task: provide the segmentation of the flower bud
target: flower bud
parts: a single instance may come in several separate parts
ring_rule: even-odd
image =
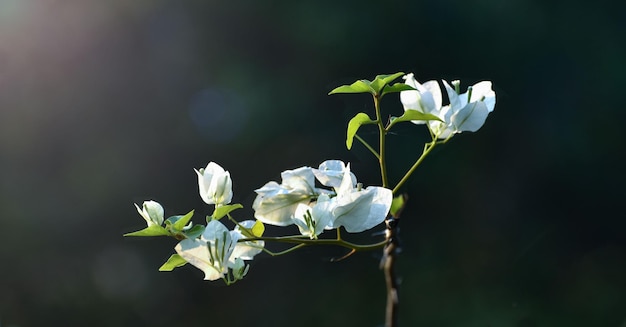
[[[164,210],[162,206],[158,202],[154,201],[144,201],[141,209],[136,203],[135,206],[138,212],[146,221],[148,226],[156,225],[161,226],[164,220]]]
[[[229,172],[224,170],[221,166],[211,161],[204,169],[196,170],[198,176],[199,192],[201,197],[206,204],[215,204],[216,206],[223,205],[230,203],[232,199],[232,181]]]

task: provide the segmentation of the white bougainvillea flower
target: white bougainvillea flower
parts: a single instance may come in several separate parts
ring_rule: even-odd
[[[238,240],[242,237],[241,233],[236,231],[229,231],[222,223],[217,220],[211,220],[207,225],[203,233],[199,239],[186,239],[178,243],[175,248],[176,252],[189,263],[201,270],[205,273],[205,280],[216,280],[222,278],[229,272],[228,268],[241,270],[241,261],[247,257],[252,258],[249,251],[245,250],[238,253],[241,257],[234,255],[238,245]]]
[[[355,233],[361,232],[372,228],[383,222],[387,216],[393,199],[392,191],[386,188],[380,187],[370,187],[362,189],[353,183],[348,174],[346,174],[340,186],[336,188],[337,196],[332,200],[335,200],[332,211],[333,216],[332,227],[337,228],[343,226],[348,232]],[[345,169],[349,172],[349,164]]]
[[[318,169],[313,169],[313,173],[319,182],[323,185],[329,187],[337,187],[341,184],[346,166],[343,161],[337,160],[326,160],[320,164]],[[356,177],[350,172],[352,180],[356,185]]]
[[[462,94],[457,93],[456,89],[460,83],[459,81],[453,81],[452,83],[455,88],[451,87],[445,80],[443,82],[450,100],[450,105],[443,107],[439,116],[443,121],[430,121],[429,126],[434,135],[441,139],[446,139],[455,134],[465,131],[474,132],[480,129],[484,124],[489,113],[493,111],[495,107],[496,98],[495,93],[491,87],[491,82],[487,81],[480,82],[468,88],[468,91]]]
[[[282,172],[283,183],[270,182],[256,191],[258,195],[253,205],[256,218],[264,223],[281,226],[296,224],[303,235],[315,238],[325,230],[342,226],[349,232],[360,232],[371,228],[383,222],[391,206],[392,196],[391,190],[380,187],[369,187],[365,189],[357,188],[356,177],[351,172],[349,166],[338,160],[327,160],[320,165],[320,169],[313,169],[306,167]],[[313,175],[324,185],[333,187],[334,191],[317,189],[314,185]]]
[[[439,84],[433,80],[421,84],[415,79],[413,74],[411,73],[404,76],[405,82],[408,85],[416,89],[417,90],[400,91],[400,98],[405,111],[408,110],[416,110],[422,113],[431,114],[438,116],[442,107],[442,93]],[[423,124],[427,121],[411,121],[416,124]]]
[[[333,224],[334,218],[332,211],[336,203],[335,198],[331,199],[327,194],[323,194],[318,197],[316,202],[310,206],[302,203],[298,204],[294,216],[294,222],[298,227],[302,235],[310,237],[312,239],[316,239],[318,235],[322,233],[326,228],[330,228]]]
[[[297,169],[284,171],[281,175],[282,181],[282,185],[273,181],[256,190],[257,196],[252,206],[255,211],[255,218],[264,223],[279,226],[287,226],[294,223],[293,216],[297,208],[299,203],[307,203],[318,195],[318,191],[315,187],[315,181],[312,169],[309,167],[302,167]]]
[[[265,242],[261,240],[259,241],[254,241],[238,242],[235,247],[229,261],[231,265],[235,264],[236,259],[248,260],[252,260],[254,256],[260,253],[264,247]],[[245,220],[238,223],[243,227],[248,229],[252,229],[255,223],[255,220]],[[238,234],[237,239],[242,239],[247,237],[243,234],[240,227],[236,226],[234,231],[232,233]]]
[[[136,203],[135,206],[139,214],[145,219],[148,226],[156,225],[161,226],[164,220],[164,209],[158,202],[150,200],[152,201],[147,201],[143,202],[141,209]]]
[[[214,204],[217,206],[224,205],[230,203],[232,199],[232,181],[229,172],[224,170],[221,166],[211,161],[204,169],[195,170],[198,176],[199,192],[201,197],[206,204]]]

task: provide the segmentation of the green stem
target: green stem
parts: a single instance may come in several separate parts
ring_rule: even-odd
[[[372,152],[377,159],[380,160],[380,156],[366,141],[356,134],[355,133],[355,138],[361,142],[370,152]]]
[[[380,103],[380,99],[377,95],[373,95],[376,114],[376,122],[378,126],[379,130],[379,154],[378,158],[381,172],[382,183],[382,187],[387,187],[389,186],[386,167],[385,152],[385,147],[386,131],[381,115]]]
[[[278,256],[286,254],[296,250],[307,245],[308,244],[299,244],[279,252],[275,252],[268,250],[264,248],[262,250],[272,256]]]
[[[410,177],[417,168],[423,161],[425,158],[432,150],[438,143],[436,137],[429,143],[425,144],[423,152],[413,165],[407,172],[393,189],[393,194],[396,194],[399,190]]]
[[[357,251],[367,251],[374,250],[382,248],[386,245],[387,241],[382,241],[377,243],[364,245],[351,243],[340,239],[304,239],[299,237],[287,236],[281,236],[277,237],[255,237],[245,238],[238,240],[238,242],[255,241],[261,240],[264,241],[288,243],[294,244],[311,245],[332,245],[344,247],[350,249]]]

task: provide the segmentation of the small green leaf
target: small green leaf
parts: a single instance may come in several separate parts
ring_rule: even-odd
[[[388,84],[399,77],[406,74],[403,72],[396,72],[398,73],[384,75],[380,75],[376,76],[376,79],[382,79],[386,86]]]
[[[404,208],[406,204],[406,201],[408,198],[404,193],[393,198],[390,210],[390,213],[392,217],[398,218],[401,212]]]
[[[242,205],[237,203],[237,204],[226,205],[222,206],[216,207],[213,214],[212,213],[212,218],[218,220],[234,210],[244,207]]]
[[[159,268],[159,271],[171,271],[176,268],[179,267],[183,266],[188,262],[178,254],[172,254],[168,260]]]
[[[434,120],[441,121],[440,118],[432,114],[426,114],[421,112],[417,110],[410,109],[405,111],[403,115],[399,117],[392,117],[391,122],[387,129],[388,130],[397,123],[401,122],[418,120],[419,121],[427,121]]]
[[[173,224],[174,229],[179,230],[183,230],[184,227],[188,224],[192,217],[194,213],[194,210],[191,210],[190,212],[183,216],[179,219]]]
[[[368,115],[364,113],[358,113],[349,121],[347,131],[346,145],[348,150],[350,150],[352,146],[354,137],[358,130],[361,125],[366,124],[372,124],[377,122],[371,119]]]
[[[403,83],[397,83],[392,85],[388,85],[383,89],[381,97],[383,95],[385,95],[390,93],[394,93],[411,90],[415,90],[415,88]]]
[[[376,76],[376,78],[370,83],[371,87],[375,92],[375,94],[379,94],[383,93],[381,96],[384,95],[383,89],[391,82],[404,74],[403,72],[399,72],[394,74],[380,75]]]
[[[187,230],[182,232],[187,238],[196,238],[200,236],[204,231],[205,230],[205,226],[201,225],[192,225],[194,226]]]
[[[122,236],[138,236],[142,237],[155,236],[167,236],[171,234],[166,230],[166,229],[161,226],[157,225],[151,225],[141,230],[125,234]]]
[[[263,234],[265,230],[264,224],[261,221],[257,220],[251,229],[252,234],[256,237],[261,237]]]
[[[349,85],[343,85],[336,88],[329,92],[329,95],[340,93],[366,93],[375,94],[375,92],[370,85],[371,82],[367,80],[359,80]]]

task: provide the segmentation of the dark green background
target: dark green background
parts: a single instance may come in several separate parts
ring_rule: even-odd
[[[372,156],[358,144],[349,152],[343,147],[346,121],[359,111],[373,112],[367,96],[350,95],[326,96],[333,87],[383,73],[414,72],[419,80],[461,79],[465,87],[481,80],[492,80],[497,94],[497,106],[480,132],[461,134],[432,154],[406,187],[411,199],[402,220],[400,323],[404,326],[626,326],[626,256],[623,170],[626,72],[626,6],[623,1],[457,0],[423,1],[164,1],[132,0],[88,1],[0,0],[0,324],[19,326],[375,326],[383,323],[384,284],[377,253],[362,253],[335,264],[328,260],[345,252],[335,248],[310,248],[281,257],[258,256],[245,280],[231,287],[204,281],[201,271],[187,267],[168,274],[156,270],[172,252],[174,240],[125,238],[120,235],[145,226],[132,205],[151,198],[163,203],[169,216],[196,209],[198,222],[211,210],[199,199],[194,169],[215,160],[232,173],[236,201],[246,206],[236,217],[249,219],[255,190],[284,170],[335,158],[350,162],[358,178],[369,185],[379,182]],[[426,134],[422,128],[406,123],[390,137],[390,164],[395,181],[419,154]],[[384,113],[398,115],[402,110],[396,96],[387,97]],[[371,139],[376,131],[364,129],[362,135]],[[354,240],[372,240],[366,234]]]

